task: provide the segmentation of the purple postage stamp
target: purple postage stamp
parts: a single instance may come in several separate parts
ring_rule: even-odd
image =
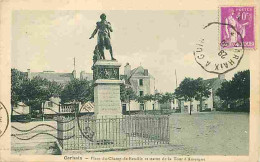
[[[255,44],[255,35],[254,16],[255,10],[254,12],[254,7],[245,6],[237,7],[225,6],[227,7],[220,7],[221,23],[224,24],[229,24],[227,25],[221,25],[221,35],[220,39],[221,43],[220,44],[222,49],[224,48],[228,49],[229,48],[235,47],[242,46],[242,39],[244,44],[245,49],[255,49],[256,45]]]

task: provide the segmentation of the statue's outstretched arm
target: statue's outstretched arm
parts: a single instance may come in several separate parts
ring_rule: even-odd
[[[98,27],[96,27],[96,28],[93,32],[90,38],[89,39],[95,38],[94,37],[98,30]]]

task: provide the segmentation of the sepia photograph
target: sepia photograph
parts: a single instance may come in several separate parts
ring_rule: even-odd
[[[221,6],[215,10],[63,10],[13,10],[11,18],[11,54],[10,119],[11,155],[65,155],[63,160],[83,160],[80,155],[141,155],[218,156],[249,156],[250,80],[250,58],[248,51],[256,48],[254,6]],[[114,158],[102,159],[98,157],[92,157],[84,160],[122,160]],[[203,157],[191,159],[189,161],[203,161]],[[142,160],[140,157],[124,160]],[[172,160],[185,160],[176,158]]]

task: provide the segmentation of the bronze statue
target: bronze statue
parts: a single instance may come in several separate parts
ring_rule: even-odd
[[[93,32],[90,38],[89,39],[95,38],[94,37],[95,35],[98,31],[97,46],[95,48],[95,52],[100,54],[100,59],[105,59],[104,53],[104,49],[105,47],[108,51],[109,50],[111,56],[111,60],[116,60],[113,56],[112,45],[111,47],[110,36],[110,32],[113,32],[110,22],[107,22],[106,19],[106,15],[104,13],[100,15],[100,17],[101,21],[97,22],[96,28]]]

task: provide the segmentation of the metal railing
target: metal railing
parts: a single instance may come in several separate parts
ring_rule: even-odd
[[[59,140],[61,147],[65,150],[95,150],[102,149],[125,148],[132,148],[150,146],[155,146],[163,144],[169,144],[170,133],[169,128],[169,116],[157,115],[138,115],[134,116],[125,116],[114,118],[99,118],[97,119],[93,116],[84,116],[77,118],[76,116],[73,121],[72,117],[66,118],[60,118],[57,124],[57,128],[62,131],[58,131],[58,139],[69,139],[67,140]],[[74,127],[74,129],[70,128]]]

